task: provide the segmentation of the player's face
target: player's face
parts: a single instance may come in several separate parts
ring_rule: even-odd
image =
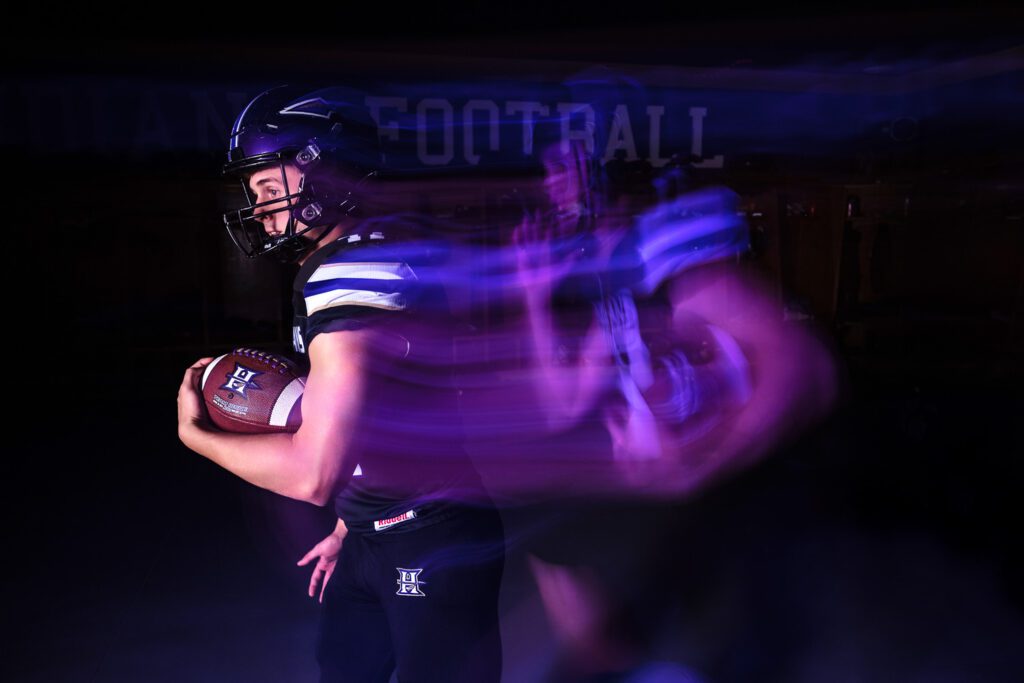
[[[555,207],[562,211],[568,211],[578,207],[581,188],[581,181],[571,155],[561,152],[556,144],[542,154],[542,160],[545,170],[544,189],[549,199]]]
[[[292,164],[284,164],[283,168],[279,165],[266,168],[253,173],[248,180],[249,187],[256,197],[256,203],[269,202],[297,192],[301,181],[301,175],[297,167]],[[254,215],[263,223],[264,229],[271,237],[286,233],[290,212],[283,209],[295,200],[282,200],[259,208]],[[296,221],[295,231],[299,231],[306,226]]]

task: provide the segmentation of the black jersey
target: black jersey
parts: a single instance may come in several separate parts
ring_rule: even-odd
[[[452,340],[444,289],[440,282],[439,246],[427,240],[392,240],[384,235],[410,231],[407,219],[375,220],[362,223],[353,233],[321,248],[302,265],[295,279],[293,297],[295,314],[293,332],[294,349],[303,355],[317,334],[369,328],[379,333],[387,345],[369,349],[367,389],[353,439],[358,464],[348,485],[335,496],[335,511],[352,531],[367,533],[401,533],[446,518],[460,501],[483,499],[481,482],[464,451],[456,388],[451,381]]]

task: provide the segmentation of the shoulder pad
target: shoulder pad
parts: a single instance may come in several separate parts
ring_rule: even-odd
[[[348,260],[353,257],[373,257],[372,251],[361,251],[357,253],[338,253],[329,257],[310,276],[303,288],[307,315],[311,316],[322,309],[338,306],[360,306],[388,310],[405,310],[409,285],[418,279],[408,263],[398,261]]]

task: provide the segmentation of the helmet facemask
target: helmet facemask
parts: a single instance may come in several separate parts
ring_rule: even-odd
[[[283,154],[263,155],[272,159],[252,159],[230,172],[237,173],[248,206],[224,214],[224,223],[235,245],[249,258],[270,254],[285,263],[293,263],[316,246],[334,224],[353,211],[355,204],[351,197],[351,191],[324,190],[328,184],[321,178],[316,193],[309,176],[319,160],[319,151],[314,143],[294,155],[294,164],[299,170],[299,182],[295,188],[289,186],[286,164],[289,160]],[[277,166],[285,194],[260,202],[248,182],[254,173]],[[264,222],[265,216],[288,211],[288,219],[284,232],[277,234],[268,233]],[[318,228],[324,228],[315,239],[308,234]]]

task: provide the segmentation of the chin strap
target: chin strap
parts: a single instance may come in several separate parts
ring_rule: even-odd
[[[262,253],[271,255],[281,262],[287,264],[294,263],[307,253],[317,248],[321,241],[331,232],[335,225],[327,225],[308,228],[303,234],[296,235],[290,234],[294,228],[294,219],[293,217],[285,234],[268,239]],[[321,230],[320,234],[314,238],[308,237],[307,234],[317,229]]]
[[[282,263],[287,264],[295,263],[298,260],[315,244],[312,240],[302,236],[289,238],[285,236],[280,236],[269,241],[268,246],[264,253],[271,255]]]
[[[292,236],[283,235],[273,238],[267,242],[268,246],[263,253],[272,255],[281,262],[287,264],[295,263],[304,255],[315,248],[331,230],[331,227],[325,227],[315,239],[304,235]]]

